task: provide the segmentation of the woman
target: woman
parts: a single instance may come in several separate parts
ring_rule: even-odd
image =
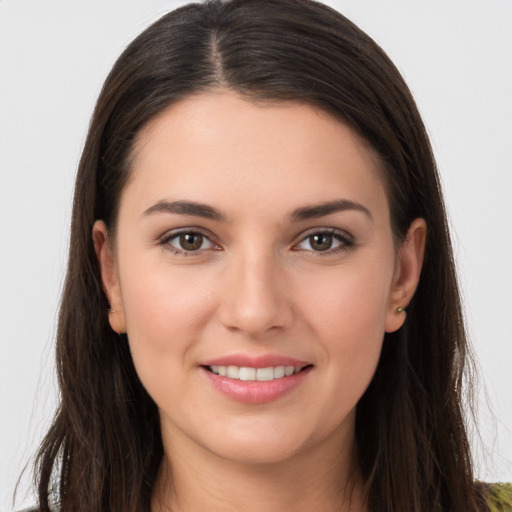
[[[248,0],[188,6],[163,17],[134,41],[117,61],[100,95],[81,160],[76,187],[69,266],[62,304],[57,345],[62,404],[38,455],[40,510],[54,501],[64,510],[312,510],[487,510],[494,491],[474,483],[461,403],[461,382],[467,349],[449,238],[435,165],[425,131],[411,95],[394,66],[372,40],[337,12],[306,0]]]

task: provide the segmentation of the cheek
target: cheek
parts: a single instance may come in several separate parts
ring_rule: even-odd
[[[363,265],[356,268],[340,268],[338,272],[313,276],[302,283],[302,308],[312,324],[330,339],[357,340],[362,341],[366,339],[382,338],[390,293],[390,272],[385,269],[375,265]]]
[[[207,323],[210,316],[212,297],[208,284],[204,279],[199,283],[190,268],[177,269],[165,264],[161,258],[147,259],[132,257],[121,270],[122,294],[128,336],[133,357],[138,370],[157,365],[166,365],[168,369],[181,367],[187,363],[190,352],[197,338],[197,334]]]
[[[321,346],[328,371],[327,379],[338,397],[345,397],[347,403],[355,404],[366,388],[374,374],[379,359],[385,332],[385,322],[391,283],[387,267],[373,265],[362,266],[356,269],[340,268],[337,276],[324,279],[320,276],[305,285],[302,295],[303,315],[312,331],[310,335],[318,340]]]
[[[127,334],[132,358],[138,375],[143,385],[160,409],[164,410],[172,416],[178,413],[185,402],[187,408],[194,408],[197,397],[192,393],[189,378],[198,360],[194,355],[201,333],[208,321],[211,302],[211,296],[207,286],[199,286],[195,280],[188,278],[186,272],[170,272],[169,268],[160,268],[153,266],[138,275],[132,274],[130,279],[123,289],[123,298],[127,325]]]

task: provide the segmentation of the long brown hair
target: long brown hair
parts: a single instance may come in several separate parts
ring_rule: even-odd
[[[66,511],[148,512],[151,493],[163,454],[158,411],[136,375],[126,338],[111,331],[107,317],[108,303],[104,294],[91,234],[94,222],[100,218],[114,231],[120,196],[130,172],[130,160],[135,136],[148,121],[172,103],[193,93],[225,87],[255,101],[302,101],[320,108],[354,128],[379,154],[387,183],[393,230],[398,241],[403,239],[412,220],[421,216],[428,224],[426,256],[419,287],[408,309],[406,325],[397,333],[386,334],[378,368],[370,385],[356,408],[356,453],[370,509],[383,512],[484,511],[483,492],[474,482],[464,418],[462,382],[468,351],[446,217],[435,163],[425,129],[411,94],[394,65],[375,42],[341,14],[321,4],[308,0],[214,0],[201,4],[191,4],[167,14],[137,37],[121,55],[107,78],[95,109],[76,178],[68,271],[62,298],[57,337],[57,364],[61,395],[60,407],[39,452],[36,467],[40,510],[47,511],[53,502]]]

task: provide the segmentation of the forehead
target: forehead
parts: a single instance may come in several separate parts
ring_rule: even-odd
[[[229,208],[230,201],[242,199],[256,209],[292,208],[296,205],[342,198],[373,203],[386,203],[382,172],[377,155],[348,126],[322,111],[307,104],[291,102],[253,103],[232,92],[223,91],[190,96],[170,106],[147,124],[138,135],[132,161],[132,176],[121,202],[135,189],[148,208],[152,202],[164,199],[191,199],[205,203],[222,202],[216,206]]]

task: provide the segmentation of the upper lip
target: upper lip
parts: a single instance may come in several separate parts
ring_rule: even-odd
[[[311,363],[303,361],[290,357],[273,354],[269,354],[257,356],[253,356],[245,354],[232,354],[209,360],[201,364],[203,366],[231,366],[255,368],[263,368],[281,366],[305,367],[311,365]]]

